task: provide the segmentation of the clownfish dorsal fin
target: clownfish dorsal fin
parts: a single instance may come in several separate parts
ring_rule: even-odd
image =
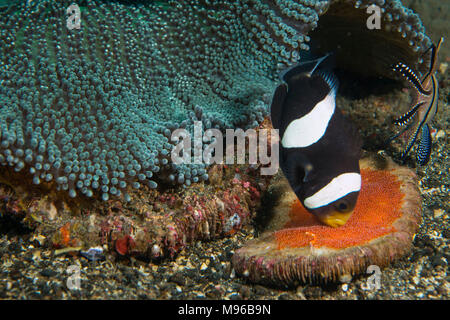
[[[330,88],[330,95],[331,95],[335,97],[337,93],[339,85],[339,82],[336,76],[332,73],[328,71],[320,70],[316,73],[321,76],[329,86]]]
[[[294,80],[296,76],[302,75],[310,77],[316,70],[325,60],[332,55],[329,53],[322,57],[317,59],[300,62],[297,64],[285,70],[280,73],[280,80],[287,83],[291,80]]]

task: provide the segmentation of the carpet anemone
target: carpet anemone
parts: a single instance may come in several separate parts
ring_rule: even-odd
[[[360,1],[337,0],[229,1],[153,1],[132,3],[95,1],[82,2],[80,9],[80,28],[68,28],[74,19],[69,11],[70,1],[41,0],[16,3],[1,8],[0,20],[0,165],[29,173],[34,184],[48,182],[73,197],[80,195],[107,200],[111,197],[131,199],[126,190],[128,186],[138,189],[144,186],[155,188],[162,183],[189,185],[209,179],[205,163],[171,163],[171,152],[177,142],[170,140],[173,130],[183,128],[192,133],[195,121],[201,122],[204,129],[248,128],[257,126],[267,114],[270,97],[277,83],[280,70],[298,61],[301,52],[310,48],[317,53],[336,51],[338,67],[350,70],[363,71],[370,75],[392,77],[391,64],[400,61],[422,71],[422,55],[432,42],[425,34],[419,17],[396,0]],[[367,7],[374,3],[380,7],[380,29],[369,29]]]

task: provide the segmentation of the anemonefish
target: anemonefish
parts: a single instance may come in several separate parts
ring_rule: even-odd
[[[274,128],[279,130],[280,142],[280,166],[290,185],[305,208],[325,224],[334,227],[343,226],[351,215],[355,207],[361,186],[361,180],[359,164],[362,143],[357,132],[350,122],[345,118],[336,106],[335,99],[338,86],[338,82],[336,78],[329,70],[332,63],[332,55],[327,55],[318,59],[300,63],[282,73],[280,77],[282,82],[275,91],[271,107],[271,118]]]

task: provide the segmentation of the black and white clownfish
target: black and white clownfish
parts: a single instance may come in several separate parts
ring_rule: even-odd
[[[331,55],[327,55],[318,59],[302,62],[283,72],[280,77],[283,82],[275,90],[271,107],[271,118],[274,128],[279,130],[280,142],[280,167],[298,198],[306,209],[327,225],[335,227],[344,225],[351,215],[355,207],[361,186],[361,180],[359,164],[362,142],[357,132],[350,122],[345,118],[335,104],[335,99],[338,87],[338,82],[335,76],[329,70],[332,63]]]

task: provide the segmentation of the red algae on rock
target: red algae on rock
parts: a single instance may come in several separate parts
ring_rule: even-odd
[[[362,273],[370,265],[384,266],[407,253],[411,246],[413,236],[420,222],[421,200],[417,187],[415,175],[411,170],[400,167],[388,159],[377,156],[361,159],[362,188],[354,213],[344,226],[336,228],[323,225],[304,209],[288,185],[284,178],[275,178],[268,191],[278,196],[270,210],[274,215],[267,227],[268,231],[259,238],[251,241],[242,248],[238,250],[233,258],[233,263],[237,273],[246,276],[254,282],[277,285],[292,285],[302,282],[323,282],[336,280],[340,275]]]

